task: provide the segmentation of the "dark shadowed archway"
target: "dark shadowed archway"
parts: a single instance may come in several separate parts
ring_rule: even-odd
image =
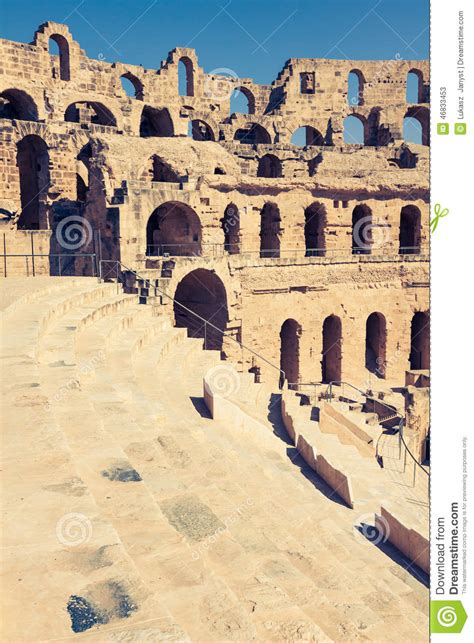
[[[386,320],[383,314],[374,311],[367,319],[366,327],[365,364],[367,369],[381,379],[385,379],[386,361],[386,345],[387,339]]]
[[[260,257],[264,258],[267,257],[276,258],[280,257],[281,218],[279,209],[275,203],[266,203],[261,212],[260,245]]]
[[[326,207],[322,204],[317,202],[312,204],[305,209],[305,229],[304,227],[306,256],[325,256],[325,251],[326,247],[325,240],[326,214]]]
[[[43,214],[46,196],[49,186],[49,157],[48,148],[44,140],[36,135],[28,135],[17,143],[17,165],[19,174],[21,205],[21,212],[18,222],[18,228],[34,230],[47,227]]]
[[[335,315],[330,315],[323,321],[323,336],[322,359],[321,363],[322,369],[322,380],[324,383],[337,382],[341,381],[342,351],[342,326],[341,319]]]
[[[0,93],[0,118],[15,119],[19,120],[34,121],[38,121],[38,112],[36,104],[30,96],[24,91],[16,89],[7,89]]]
[[[280,336],[280,369],[284,372],[284,377],[287,381],[290,388],[296,389],[299,379],[299,345],[302,327],[293,319],[288,319],[281,325]],[[283,378],[283,374],[280,376]]]
[[[221,220],[222,227],[224,234],[224,250],[230,254],[240,254],[240,216],[239,211],[235,204],[231,203],[225,208],[224,216]]]
[[[175,293],[174,310],[175,326],[183,328],[187,328],[189,337],[203,338],[205,342],[205,348],[209,350],[221,350],[223,343],[222,333],[226,330],[228,319],[227,297],[224,285],[220,278],[212,271],[204,269],[196,269],[185,276],[179,283]]]
[[[364,204],[360,204],[355,207],[352,214],[352,254],[371,254],[372,240],[372,213],[370,208]]]
[[[419,208],[413,205],[407,205],[402,208],[400,216],[399,249],[399,254],[419,254],[420,250],[421,236],[421,214]]]
[[[201,254],[201,224],[198,216],[194,210],[185,203],[171,201],[163,204],[156,209],[150,217],[147,224],[147,242],[146,255],[151,256],[161,256],[165,254],[173,256],[193,256]]]
[[[410,368],[414,370],[427,370],[430,366],[430,326],[429,315],[425,312],[416,312],[412,318],[411,327],[411,341],[410,364]]]
[[[258,161],[257,177],[272,178],[278,178],[282,177],[282,164],[279,158],[272,154],[266,154]]]
[[[159,109],[146,106],[142,110],[140,125],[140,137],[172,137],[174,134],[174,126],[169,112],[167,108]]]

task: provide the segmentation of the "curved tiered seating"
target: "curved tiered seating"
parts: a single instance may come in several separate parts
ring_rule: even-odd
[[[4,312],[2,356],[6,375],[3,385],[4,433],[4,586],[12,590],[5,593],[4,640],[48,640],[77,637],[89,640],[218,641],[307,640],[322,641],[365,638],[381,641],[426,640],[428,591],[399,556],[385,543],[375,544],[355,527],[354,513],[334,498],[318,478],[294,465],[286,443],[273,434],[264,413],[256,418],[251,431],[243,431],[239,425],[210,419],[202,400],[202,377],[211,369],[228,368],[216,351],[202,351],[202,339],[187,338],[185,329],[174,328],[167,315],[170,306],[162,306],[163,315],[155,316],[156,308],[138,305],[134,296],[118,292],[115,284],[99,285],[87,279],[64,281],[11,302]],[[253,395],[260,409],[265,408],[267,391],[252,385],[250,376],[241,375],[241,394]]]

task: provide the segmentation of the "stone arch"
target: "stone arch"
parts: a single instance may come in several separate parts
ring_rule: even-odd
[[[133,90],[135,99],[143,101],[144,97],[144,88],[143,84],[139,78],[135,75],[130,72],[126,72],[120,75],[120,79],[122,86],[123,91],[128,95],[123,79],[127,80]]]
[[[257,123],[249,123],[248,126],[237,129],[234,135],[234,140],[238,141],[243,144],[271,144],[271,137],[267,130],[261,125]]]
[[[201,268],[192,271],[182,278],[178,284],[174,297],[174,317],[176,327],[187,328],[189,337],[196,337],[205,339],[204,348],[210,350],[222,350],[223,342],[223,335],[226,330],[229,319],[226,289],[223,283],[214,271]]]
[[[364,97],[363,93],[364,91],[365,79],[363,73],[358,69],[352,69],[348,75],[348,104],[352,107],[360,106],[364,105]]]
[[[429,109],[425,107],[412,106],[408,108],[404,116],[403,131],[405,142],[411,142],[428,146],[430,141],[429,142],[430,118]],[[417,122],[420,128],[420,135],[417,140],[409,140],[410,137],[407,136],[407,126],[410,122],[409,119],[412,119]]]
[[[367,119],[361,114],[352,113],[344,119],[344,131],[343,135],[344,139],[344,143],[349,144],[366,145],[368,141],[368,126]]]
[[[429,313],[419,311],[414,314],[411,323],[411,331],[410,354],[409,360],[410,362],[410,369],[415,370],[428,370],[430,366],[430,324]]]
[[[161,256],[167,254],[174,256],[201,256],[202,229],[200,219],[194,210],[187,204],[175,201],[170,201],[159,205],[148,219],[146,231],[147,245],[146,252],[147,256]]]
[[[322,331],[322,358],[321,363],[322,383],[341,382],[342,362],[342,323],[340,318],[333,314],[324,319]]]
[[[230,203],[226,208],[221,222],[224,234],[224,250],[230,254],[240,254],[240,215],[238,209],[234,203]]]
[[[279,208],[276,204],[267,202],[262,209],[261,214],[260,239],[260,257],[265,258],[276,258],[280,257],[281,229],[281,220]]]
[[[372,239],[372,212],[369,206],[363,204],[359,204],[353,209],[352,216],[352,254],[357,255],[362,254],[371,255]]]
[[[293,133],[291,139],[291,144],[301,146],[318,146],[325,145],[325,140],[323,135],[314,127],[309,125],[305,125],[297,128]],[[304,140],[304,144],[300,142],[300,139]]]
[[[178,88],[181,84],[181,77],[185,76],[184,77],[185,85],[185,93],[178,92],[182,96],[194,96],[194,66],[192,60],[187,56],[182,56],[178,62]]]
[[[297,389],[300,378],[300,340],[302,329],[299,323],[293,319],[287,319],[282,325],[280,331],[280,369],[282,372],[280,385],[282,385],[285,378],[290,389]]]
[[[42,138],[34,134],[29,134],[17,142],[17,164],[19,175],[21,211],[18,221],[18,228],[32,230],[46,228],[46,207],[45,202],[49,184],[49,155],[48,146]]]
[[[174,126],[168,109],[164,108],[161,109],[155,108],[145,105],[142,111],[140,123],[140,137],[172,137],[174,134]]]
[[[211,126],[205,121],[201,119],[192,119],[190,122],[190,134],[193,140],[200,141],[215,141],[216,137],[214,132]]]
[[[56,75],[59,71],[59,78],[64,81],[70,81],[70,58],[69,43],[66,37],[58,33],[54,33],[49,36],[49,41],[54,41],[58,47],[59,55],[59,67],[58,71],[53,65],[53,79]]]
[[[399,254],[420,254],[421,234],[421,214],[419,208],[413,205],[407,205],[401,208],[400,218],[399,239]]]
[[[239,86],[232,92],[230,102],[230,113],[240,113],[255,114],[255,98],[252,92],[248,88],[243,86]],[[245,97],[247,103],[247,107],[246,112],[242,112],[233,108],[233,102],[237,102],[240,94]]]
[[[257,171],[257,177],[274,178],[278,178],[282,177],[282,163],[279,158],[272,154],[267,154],[259,159]]]
[[[104,126],[117,127],[117,122],[116,118],[110,109],[106,107],[103,103],[95,101],[79,101],[69,105],[66,110],[64,116],[64,120],[68,122],[73,122],[87,124],[103,125]]]
[[[304,234],[305,236],[305,256],[325,256],[326,250],[325,230],[327,221],[327,216],[326,207],[319,202],[315,202],[306,208],[304,212],[305,220]]]
[[[0,118],[14,119],[28,121],[38,121],[38,109],[32,97],[22,90],[12,88],[4,90],[0,94]]]
[[[406,102],[419,104],[425,102],[424,97],[423,72],[420,69],[413,68],[408,71],[406,79]]]
[[[366,323],[365,356],[365,367],[371,372],[381,379],[385,379],[386,361],[386,351],[387,337],[386,318],[381,312],[375,312],[368,316]]]

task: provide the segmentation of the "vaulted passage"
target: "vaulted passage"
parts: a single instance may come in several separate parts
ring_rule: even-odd
[[[238,141],[243,144],[271,144],[271,139],[270,135],[264,127],[258,124],[253,123],[244,128],[238,129],[235,133],[234,140]]]
[[[147,224],[147,244],[146,255],[151,256],[161,256],[165,255],[176,256],[193,256],[201,254],[201,224],[198,216],[191,207],[183,203],[170,201],[159,206],[150,217]]]
[[[221,221],[224,234],[224,250],[230,254],[240,254],[240,216],[238,208],[232,203],[226,207],[223,218]]]
[[[352,215],[352,254],[371,254],[372,238],[372,214],[370,208],[365,205],[359,205],[354,208]]]
[[[283,372],[281,375],[282,380],[286,378],[289,388],[296,388],[299,380],[299,345],[301,333],[301,326],[293,319],[287,319],[283,324],[280,331],[280,368]]]
[[[414,370],[427,370],[430,366],[430,324],[428,312],[418,312],[413,315],[411,326],[411,341],[410,364],[410,368]]]
[[[304,230],[305,236],[305,240],[306,256],[325,256],[326,249],[325,242],[326,208],[320,203],[315,203],[305,208],[305,226]]]
[[[403,207],[401,211],[400,220],[399,247],[399,254],[419,254],[420,250],[421,234],[421,215],[420,210],[415,206],[409,205]]]
[[[280,257],[281,218],[278,207],[273,203],[266,203],[263,208],[261,214],[260,245],[260,257],[271,257],[276,258]]]
[[[367,369],[381,379],[385,379],[386,355],[386,343],[387,339],[386,322],[385,316],[378,312],[373,312],[367,319],[366,328],[365,364]]]
[[[212,129],[205,121],[198,119],[190,121],[189,133],[192,139],[196,141],[215,141],[215,137],[214,133]]]
[[[342,326],[340,318],[334,315],[326,317],[323,323],[323,342],[321,366],[322,368],[322,380],[324,383],[337,382],[341,381],[342,353]]]
[[[166,108],[161,109],[157,109],[145,106],[142,112],[140,126],[140,137],[172,137],[174,134],[174,127],[169,112]]]
[[[18,228],[32,230],[46,228],[45,215],[42,211],[49,185],[49,157],[47,145],[38,135],[28,135],[17,143],[17,163],[19,174],[21,205],[22,210],[18,222]]]
[[[273,178],[277,178],[282,177],[282,164],[280,160],[275,155],[269,154],[265,154],[259,161],[257,173],[257,177]]]
[[[180,281],[175,294],[174,311],[175,324],[177,327],[188,328],[188,337],[196,337],[205,339],[205,348],[209,350],[222,350],[223,338],[222,334],[226,329],[228,318],[227,297],[224,285],[220,279],[214,272],[204,269],[198,269],[191,272]]]
[[[67,107],[64,117],[65,121],[70,122],[74,122],[84,124],[90,124],[114,127],[118,125],[115,117],[107,107],[101,103],[97,102],[77,102],[70,105]]]

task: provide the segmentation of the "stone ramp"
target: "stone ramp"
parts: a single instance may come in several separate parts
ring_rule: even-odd
[[[135,299],[119,294],[115,285],[98,286],[90,280],[64,290],[40,293],[15,307],[4,320],[3,362],[13,379],[5,380],[2,392],[7,424],[2,437],[4,448],[4,480],[3,585],[9,588],[4,614],[2,640],[85,640],[254,641],[398,640],[402,636],[415,641],[427,639],[427,590],[391,551],[385,551],[359,532],[352,512],[332,498],[329,490],[305,469],[292,463],[298,457],[259,420],[250,432],[209,418],[202,400],[202,376],[211,369],[227,368],[214,351],[202,351],[202,340],[187,339],[184,329],[173,329],[167,319],[152,317],[151,307],[135,305]]]

